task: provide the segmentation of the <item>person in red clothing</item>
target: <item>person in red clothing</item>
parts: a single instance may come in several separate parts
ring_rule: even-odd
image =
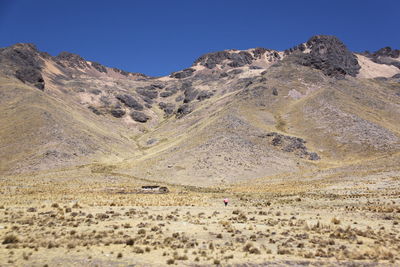
[[[227,206],[229,201],[228,198],[224,198],[223,203],[224,201],[225,206]]]

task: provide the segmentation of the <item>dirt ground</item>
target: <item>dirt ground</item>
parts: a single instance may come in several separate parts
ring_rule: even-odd
[[[400,195],[399,178],[386,175],[378,184],[369,180],[349,181],[323,186],[311,183],[301,190],[291,190],[293,184],[284,190],[281,183],[267,185],[268,190],[253,192],[242,185],[223,188],[205,188],[169,186],[170,194],[137,194],[134,188],[140,188],[140,182],[134,183],[124,178],[112,177],[91,177],[87,179],[57,178],[57,182],[41,177],[0,178],[0,266],[164,266],[168,265],[183,266],[281,266],[285,265],[326,266],[395,266],[400,264]],[[230,199],[229,205],[225,207],[222,200],[226,197]]]

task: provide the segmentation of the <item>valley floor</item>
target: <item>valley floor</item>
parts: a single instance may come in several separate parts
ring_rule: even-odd
[[[280,190],[281,184],[271,182],[263,193],[247,191],[241,186],[222,188],[200,188],[169,185],[170,194],[140,194],[134,191],[145,182],[114,176],[91,175],[83,179],[79,177],[71,178],[66,174],[57,176],[57,181],[44,177],[17,177],[0,179],[0,266],[167,266],[207,266],[211,265],[234,266],[280,266],[284,265],[327,266],[394,266],[400,264],[400,178],[387,175],[377,184],[368,179],[342,182],[326,185],[311,182],[300,191]],[[222,201],[226,196],[231,200],[226,208]]]

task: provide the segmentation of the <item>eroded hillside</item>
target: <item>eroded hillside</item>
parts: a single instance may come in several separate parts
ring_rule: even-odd
[[[0,50],[1,87],[0,114],[1,129],[0,172],[8,175],[61,170],[88,169],[108,175],[130,175],[137,178],[172,183],[199,185],[223,185],[251,179],[267,180],[276,177],[304,176],[317,171],[328,173],[340,172],[341,168],[357,169],[364,165],[370,172],[385,167],[398,172],[397,164],[388,164],[399,157],[400,145],[400,116],[399,52],[388,48],[372,53],[354,54],[337,38],[330,36],[314,36],[304,43],[284,51],[259,48],[244,50],[229,50],[207,54],[198,58],[191,67],[164,77],[151,77],[104,66],[96,62],[90,62],[77,55],[65,52],[55,57],[39,51],[32,44],[18,44]]]

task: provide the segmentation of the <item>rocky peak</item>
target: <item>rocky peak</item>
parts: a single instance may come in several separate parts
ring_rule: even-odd
[[[42,60],[38,58],[39,52],[34,44],[26,43],[19,43],[5,48],[0,51],[0,62],[15,66],[21,67],[26,66],[31,66],[39,69],[42,64]]]
[[[32,84],[36,87],[42,90],[44,89],[44,80],[41,74],[41,72],[43,65],[43,61],[40,57],[40,53],[37,49],[35,45],[30,43],[19,43],[12,46],[0,50],[0,62],[2,66],[1,71],[8,75],[14,76],[23,82]]]
[[[56,62],[63,66],[66,66],[74,68],[78,67],[79,68],[86,68],[90,67],[86,61],[85,59],[84,59],[80,56],[79,55],[63,51],[65,52],[62,52],[54,58]]]
[[[360,66],[355,55],[347,48],[341,40],[334,36],[324,35],[317,35],[310,38],[306,43],[305,49],[303,45],[298,46],[303,54],[295,53],[298,59],[297,62],[303,65],[313,67],[313,68],[322,70],[326,75],[336,77],[342,77],[345,75],[355,76],[359,73]]]
[[[14,49],[18,49],[29,50],[33,51],[38,52],[38,50],[35,44],[31,43],[18,43],[13,45],[9,48]]]
[[[209,69],[212,69],[219,65],[223,68],[227,67],[234,68],[242,67],[246,66],[251,65],[256,61],[262,59],[262,57],[268,54],[268,60],[266,57],[267,62],[272,62],[281,59],[280,54],[276,51],[267,49],[265,48],[259,47],[254,49],[244,50],[228,50],[215,52],[206,54],[200,57],[195,61],[193,65],[197,65],[198,64],[204,66]]]

